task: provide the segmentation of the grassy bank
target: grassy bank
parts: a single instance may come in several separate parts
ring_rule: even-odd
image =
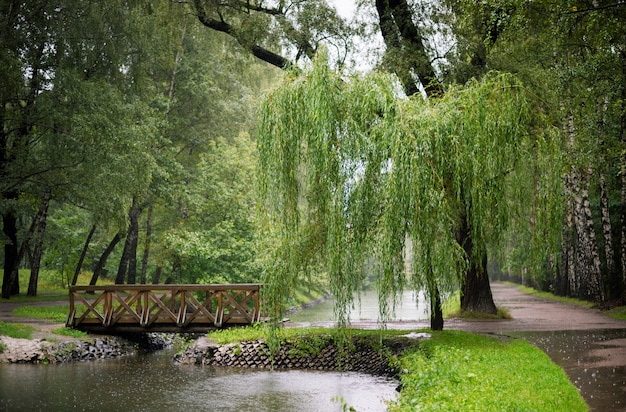
[[[407,350],[397,359],[391,359],[399,364],[403,372],[401,378],[403,388],[399,397],[389,405],[391,411],[565,411],[584,411],[589,410],[582,397],[561,368],[552,362],[542,351],[521,340],[504,340],[458,331],[429,332],[432,338],[420,341]],[[222,344],[246,340],[264,339],[264,330],[260,327],[219,331],[208,335],[211,339]],[[314,342],[316,335],[329,333],[328,328],[302,329],[290,328],[282,330],[282,340],[303,342],[310,338]],[[354,337],[370,336],[374,343],[380,339],[380,331],[368,331],[352,330],[348,332]],[[406,334],[408,331],[384,331],[385,336]]]
[[[403,389],[398,400],[390,406],[390,411],[448,411],[453,410],[476,411],[584,411],[588,409],[583,399],[561,368],[555,364],[540,350],[521,340],[503,341],[488,337],[457,331],[445,331],[432,334],[431,339],[422,342],[418,349],[407,351],[399,360],[405,372],[402,378]]]

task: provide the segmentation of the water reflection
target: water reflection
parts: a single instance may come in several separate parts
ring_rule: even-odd
[[[407,291],[402,294],[398,300],[395,312],[394,311],[393,321],[417,321],[429,319],[429,310],[423,292],[418,293],[411,291]],[[378,296],[376,291],[372,290],[368,290],[361,293],[359,298],[356,299],[350,313],[350,319],[354,321],[365,320],[376,321],[379,316]],[[331,298],[312,307],[303,309],[288,316],[294,322],[328,322],[334,320],[334,308],[335,300]]]
[[[365,374],[291,370],[279,371],[202,367],[191,365],[176,365],[171,361],[173,353],[160,353],[107,361],[84,362],[56,365],[0,364],[0,411],[66,411],[70,409],[84,411],[122,410],[135,411],[162,411],[183,410],[206,411],[342,411],[342,401],[360,411],[386,411],[386,400],[394,399],[397,381]]]

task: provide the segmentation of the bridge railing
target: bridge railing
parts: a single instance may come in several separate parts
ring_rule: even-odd
[[[201,331],[235,325],[251,324],[260,321],[259,284],[232,284],[206,285],[171,284],[167,285],[121,285],[99,286],[71,286],[69,292],[69,312],[66,326],[89,331],[191,331]]]

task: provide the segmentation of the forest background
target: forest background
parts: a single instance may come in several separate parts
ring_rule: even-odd
[[[518,179],[518,199],[534,200],[502,229],[502,242],[486,245],[477,267],[488,266],[495,277],[507,273],[539,288],[604,304],[624,299],[626,279],[626,19],[626,4],[622,1],[423,1],[383,0],[358,2],[354,16],[346,20],[324,1],[201,1],[180,2],[70,1],[59,2],[9,1],[0,5],[0,208],[4,243],[2,297],[7,299],[23,290],[36,296],[39,270],[55,270],[61,283],[74,284],[80,271],[92,272],[92,285],[102,276],[119,283],[220,283],[267,282],[276,264],[267,243],[266,209],[259,206],[258,111],[266,93],[287,77],[309,71],[319,50],[328,50],[329,64],[347,78],[365,68],[395,73],[396,99],[438,99],[456,85],[465,85],[495,70],[515,75],[531,98],[534,120],[525,135],[549,136],[553,180],[532,169]],[[301,289],[327,290],[329,280],[323,265],[313,275],[298,277]],[[18,285],[17,268],[30,268],[30,284]],[[476,287],[488,290],[488,282]]]

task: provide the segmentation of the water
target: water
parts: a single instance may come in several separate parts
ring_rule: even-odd
[[[293,370],[279,371],[177,365],[172,362],[173,352],[164,351],[154,354],[133,356],[119,359],[51,365],[0,364],[0,411],[101,411],[105,410],[156,411],[186,410],[193,411],[341,411],[343,406],[351,406],[360,411],[386,411],[386,401],[396,398],[396,380],[364,374]]]
[[[428,305],[422,292],[418,293],[407,291],[402,294],[398,300],[397,306],[393,315],[393,321],[417,321],[430,319]],[[376,291],[372,290],[361,292],[360,299],[356,299],[350,313],[350,320],[355,321],[364,320],[373,321],[377,320],[379,316],[378,296]],[[334,320],[334,308],[335,300],[331,298],[312,307],[304,309],[289,315],[290,320],[294,322],[328,322]]]

